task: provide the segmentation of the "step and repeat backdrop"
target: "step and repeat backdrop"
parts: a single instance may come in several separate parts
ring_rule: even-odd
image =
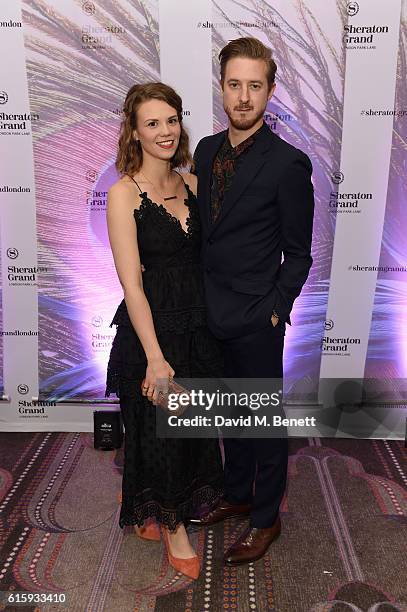
[[[264,116],[271,130],[308,154],[312,161],[316,201],[313,249],[314,264],[303,292],[296,302],[285,342],[286,398],[321,398],[321,379],[382,381],[387,399],[401,400],[407,369],[407,182],[406,178],[407,118],[407,0],[306,0],[193,0],[14,0],[0,5],[0,238],[1,260],[0,367],[0,426],[4,431],[86,428],[90,420],[92,400],[103,397],[107,358],[114,334],[110,322],[122,295],[108,244],[105,217],[107,190],[118,179],[114,166],[122,104],[128,88],[135,83],[160,80],[174,86],[183,98],[184,118],[193,148],[201,137],[226,128],[219,83],[218,52],[229,40],[242,36],[255,36],[272,48],[278,67],[276,91]]]

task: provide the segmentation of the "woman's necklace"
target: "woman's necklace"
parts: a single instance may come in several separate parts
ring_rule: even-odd
[[[165,201],[176,199],[177,199],[177,195],[167,196],[169,197],[164,197],[152,182],[144,173],[140,171],[140,174],[150,183],[161,198]]]

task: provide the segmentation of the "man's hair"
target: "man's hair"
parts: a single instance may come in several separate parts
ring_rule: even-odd
[[[270,90],[275,80],[275,75],[277,70],[277,66],[273,58],[271,49],[267,47],[259,40],[253,37],[243,37],[231,41],[220,51],[219,55],[221,75],[221,82],[223,87],[227,62],[234,57],[244,57],[252,59],[261,59],[266,63],[267,69],[267,74],[268,88]]]

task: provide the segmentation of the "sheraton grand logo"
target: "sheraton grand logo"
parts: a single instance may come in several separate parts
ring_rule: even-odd
[[[85,0],[82,4],[82,9],[85,14],[90,15],[90,16],[95,14],[96,10],[95,4],[91,1],[89,0]]]
[[[345,180],[345,176],[341,170],[336,170],[331,173],[331,181],[335,184],[337,190],[333,189],[330,193],[329,200],[329,211],[334,214],[343,213],[360,213],[363,209],[362,201],[373,199],[373,194],[369,192],[349,192],[344,190],[340,191],[339,185]]]
[[[19,400],[18,405],[18,411],[22,419],[23,418],[48,418],[48,414],[46,409],[50,407],[56,407],[57,403],[55,401],[41,400],[36,400],[34,399],[30,401],[28,400]]]
[[[110,350],[114,339],[114,334],[110,333],[102,333],[96,332],[91,334],[91,343],[92,349],[94,353],[103,352]]]
[[[351,347],[355,345],[361,345],[361,338],[351,337],[337,337],[323,336],[321,343],[321,349],[323,354],[347,356],[351,355]]]
[[[344,174],[340,171],[333,171],[331,175],[331,181],[336,184],[339,184],[343,182],[344,178]]]
[[[37,285],[38,278],[38,274],[45,273],[49,270],[45,267],[31,266],[12,266],[8,266],[7,273],[8,280],[10,286],[24,286]]]
[[[332,191],[330,192],[329,207],[329,211],[334,214],[345,213],[358,213],[362,212],[361,204],[368,200],[373,200],[373,194],[368,192],[348,192]]]
[[[274,132],[278,132],[281,127],[290,122],[295,118],[289,113],[282,113],[270,111],[266,111],[264,115],[264,119],[270,129]]]
[[[343,32],[343,41],[346,45],[346,49],[376,49],[376,44],[380,36],[384,35],[389,33],[389,26],[385,25],[378,25],[374,24],[370,25],[363,25],[345,24]]]
[[[110,350],[114,339],[114,332],[113,334],[109,327],[106,334],[103,329],[104,325],[104,321],[102,315],[96,314],[91,317],[91,323],[92,327],[97,329],[91,330],[90,339],[90,343],[92,352],[96,354],[99,353],[105,353]]]
[[[94,169],[88,169],[85,174],[85,177],[88,182],[94,183],[98,178],[98,172]]]
[[[351,348],[355,345],[361,345],[361,338],[355,337],[343,337],[327,335],[324,335],[321,340],[321,350],[322,354],[326,355],[351,356]],[[330,332],[335,328],[335,324],[333,319],[327,319],[324,323],[324,328],[326,332]]]
[[[82,26],[81,33],[81,37],[82,49],[110,49],[114,47],[114,38],[119,38],[126,34],[126,30],[121,26],[110,24],[102,26],[88,25]]]
[[[346,49],[376,49],[376,44],[380,37],[389,33],[389,26],[380,24],[371,24],[367,25],[355,24],[354,21],[361,19],[360,7],[358,2],[354,1],[349,1],[346,6],[346,12],[350,19],[350,23],[343,26],[343,42],[345,43]]]
[[[16,263],[7,267],[7,277],[9,286],[33,286],[37,285],[38,279],[38,275],[44,273],[48,273],[48,268],[43,266],[24,266],[18,265],[16,260],[20,257],[20,253],[16,247],[10,247],[6,249],[6,254],[9,259],[15,260]]]
[[[360,9],[358,2],[354,1],[350,1],[352,2],[348,2],[347,4],[346,11],[347,9],[347,14],[351,17],[355,16],[359,11],[359,7]]]
[[[31,123],[40,120],[39,114],[30,112],[18,113],[8,110],[0,112],[0,135],[27,135],[31,134]],[[8,92],[0,92],[1,94],[0,98],[6,109],[6,104],[9,100]]]
[[[107,196],[107,191],[87,190],[86,195],[86,203],[87,207],[92,211],[99,211],[106,212]]]
[[[10,113],[0,112],[0,134],[5,135],[29,135],[31,132],[31,122],[39,120],[39,115],[35,113]]]
[[[11,259],[17,259],[19,255],[19,252],[17,248],[13,247],[9,247],[6,252],[8,258]]]

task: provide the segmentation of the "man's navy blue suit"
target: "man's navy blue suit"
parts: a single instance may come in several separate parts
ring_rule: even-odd
[[[311,248],[314,204],[313,189],[311,181],[312,164],[305,154],[278,137],[264,123],[238,168],[222,204],[220,214],[214,223],[211,217],[211,188],[213,161],[226,136],[226,132],[203,138],[199,143],[194,154],[195,172],[198,178],[198,203],[202,227],[202,257],[209,327],[222,344],[225,360],[224,376],[232,378],[283,378],[282,360],[285,328],[295,299],[300,293],[312,265]],[[270,527],[275,521],[286,484],[288,451],[286,439],[225,439],[225,500],[237,504],[252,503],[251,526],[261,528]],[[279,323],[274,327],[271,321],[273,310],[279,315]]]

